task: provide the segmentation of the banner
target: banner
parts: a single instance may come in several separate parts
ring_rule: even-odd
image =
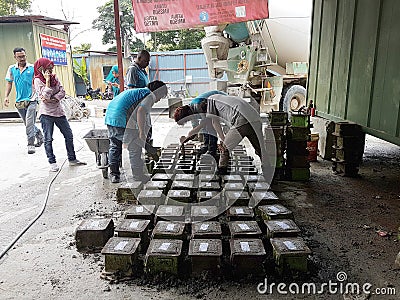
[[[63,39],[43,34],[40,34],[42,54],[42,57],[44,57],[53,61],[55,65],[67,65],[66,43],[65,39]]]
[[[268,0],[198,0],[194,1],[190,0],[132,0],[134,12],[135,24],[135,30],[137,33],[148,32],[154,32],[166,30],[175,30],[185,28],[192,28],[231,23],[234,23],[268,18]]]

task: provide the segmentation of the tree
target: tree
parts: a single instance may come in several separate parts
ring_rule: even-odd
[[[129,48],[131,52],[138,52],[141,50],[146,48],[143,42],[139,39],[135,37],[133,41],[131,39],[129,42]],[[108,51],[113,52],[117,52],[117,47],[115,46],[111,46],[113,47],[108,48]]]
[[[0,0],[0,16],[15,15],[18,8],[24,11],[28,11],[30,9],[31,5],[31,0]]]
[[[168,31],[153,33],[150,34],[151,38],[146,44],[148,50],[153,51],[165,51],[201,48],[201,39],[205,36],[205,32],[201,29],[185,30]],[[129,40],[129,47],[132,52],[136,52],[146,47],[141,40],[135,37],[135,32],[133,28],[134,19],[131,0],[120,0],[120,10],[121,16],[120,20],[121,34],[122,40]],[[99,17],[93,21],[93,28],[99,30],[103,30],[104,34],[102,40],[102,44],[114,43],[116,42],[115,33],[115,24],[114,17],[113,0],[111,0],[103,6],[98,7]],[[112,51],[116,47],[113,47],[108,50]]]
[[[195,49],[201,48],[201,39],[206,36],[204,30],[200,29],[183,29],[181,30],[169,31],[159,32],[155,32],[151,33],[151,40],[149,41],[150,47],[153,51],[170,51],[174,50]]]
[[[129,47],[131,51],[136,51],[140,50],[144,48],[143,42],[135,37],[135,32],[133,28],[134,20],[132,9],[132,4],[131,0],[119,0],[120,8],[120,19],[121,35],[122,39],[129,42]],[[104,5],[97,8],[97,10],[99,13],[99,17],[92,22],[94,29],[105,31],[102,38],[102,44],[112,44],[116,42],[115,29],[114,9],[113,4],[113,0],[111,0]]]
[[[89,43],[82,43],[82,44],[73,48],[73,52],[74,54],[76,53],[80,54],[81,53],[87,52],[91,48],[91,44]]]
[[[90,85],[89,84],[89,81],[87,72],[87,68],[86,61],[85,57],[82,57],[80,64],[77,59],[73,59],[73,70],[76,75],[83,80],[86,86]]]

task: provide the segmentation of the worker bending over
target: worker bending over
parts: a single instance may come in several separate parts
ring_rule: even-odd
[[[111,176],[111,182],[115,183],[120,182],[120,172],[119,167],[121,163],[122,149],[123,144],[127,145],[132,172],[133,180],[146,181],[150,178],[145,175],[143,169],[144,163],[142,157],[142,149],[146,144],[146,138],[149,128],[146,124],[146,118],[149,118],[151,109],[154,104],[167,95],[167,86],[161,81],[153,81],[145,88],[132,89],[126,90],[115,97],[109,104],[106,111],[105,122],[107,126],[110,140],[109,157],[109,164]]]
[[[205,114],[206,118],[211,119],[212,125],[221,140],[221,144],[219,164],[219,174],[226,174],[229,160],[229,153],[247,136],[256,153],[260,157],[262,162],[266,154],[262,131],[262,125],[260,117],[259,105],[254,99],[250,98],[243,99],[243,98],[218,94],[215,94],[208,97],[206,102],[199,105],[199,113]],[[178,124],[183,124],[187,121],[193,119],[194,111],[187,105],[177,109],[174,116],[175,120]],[[204,127],[207,121],[203,119],[198,126],[189,131],[188,136],[193,136],[198,133],[200,129]],[[222,129],[221,122],[230,127],[226,134]],[[262,163],[263,173],[267,172],[263,163]],[[181,142],[188,138],[184,136],[182,136]]]

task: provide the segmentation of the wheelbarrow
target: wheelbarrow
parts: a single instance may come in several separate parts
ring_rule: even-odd
[[[108,160],[109,144],[108,129],[92,129],[83,137],[85,140],[88,146],[91,151],[95,152],[96,162],[98,168],[102,170],[103,178],[108,179]]]

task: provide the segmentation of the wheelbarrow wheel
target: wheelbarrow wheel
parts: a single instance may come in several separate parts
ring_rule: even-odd
[[[101,153],[100,156],[100,165],[102,168],[102,170],[103,178],[107,179],[108,177],[108,154],[106,153]]]

